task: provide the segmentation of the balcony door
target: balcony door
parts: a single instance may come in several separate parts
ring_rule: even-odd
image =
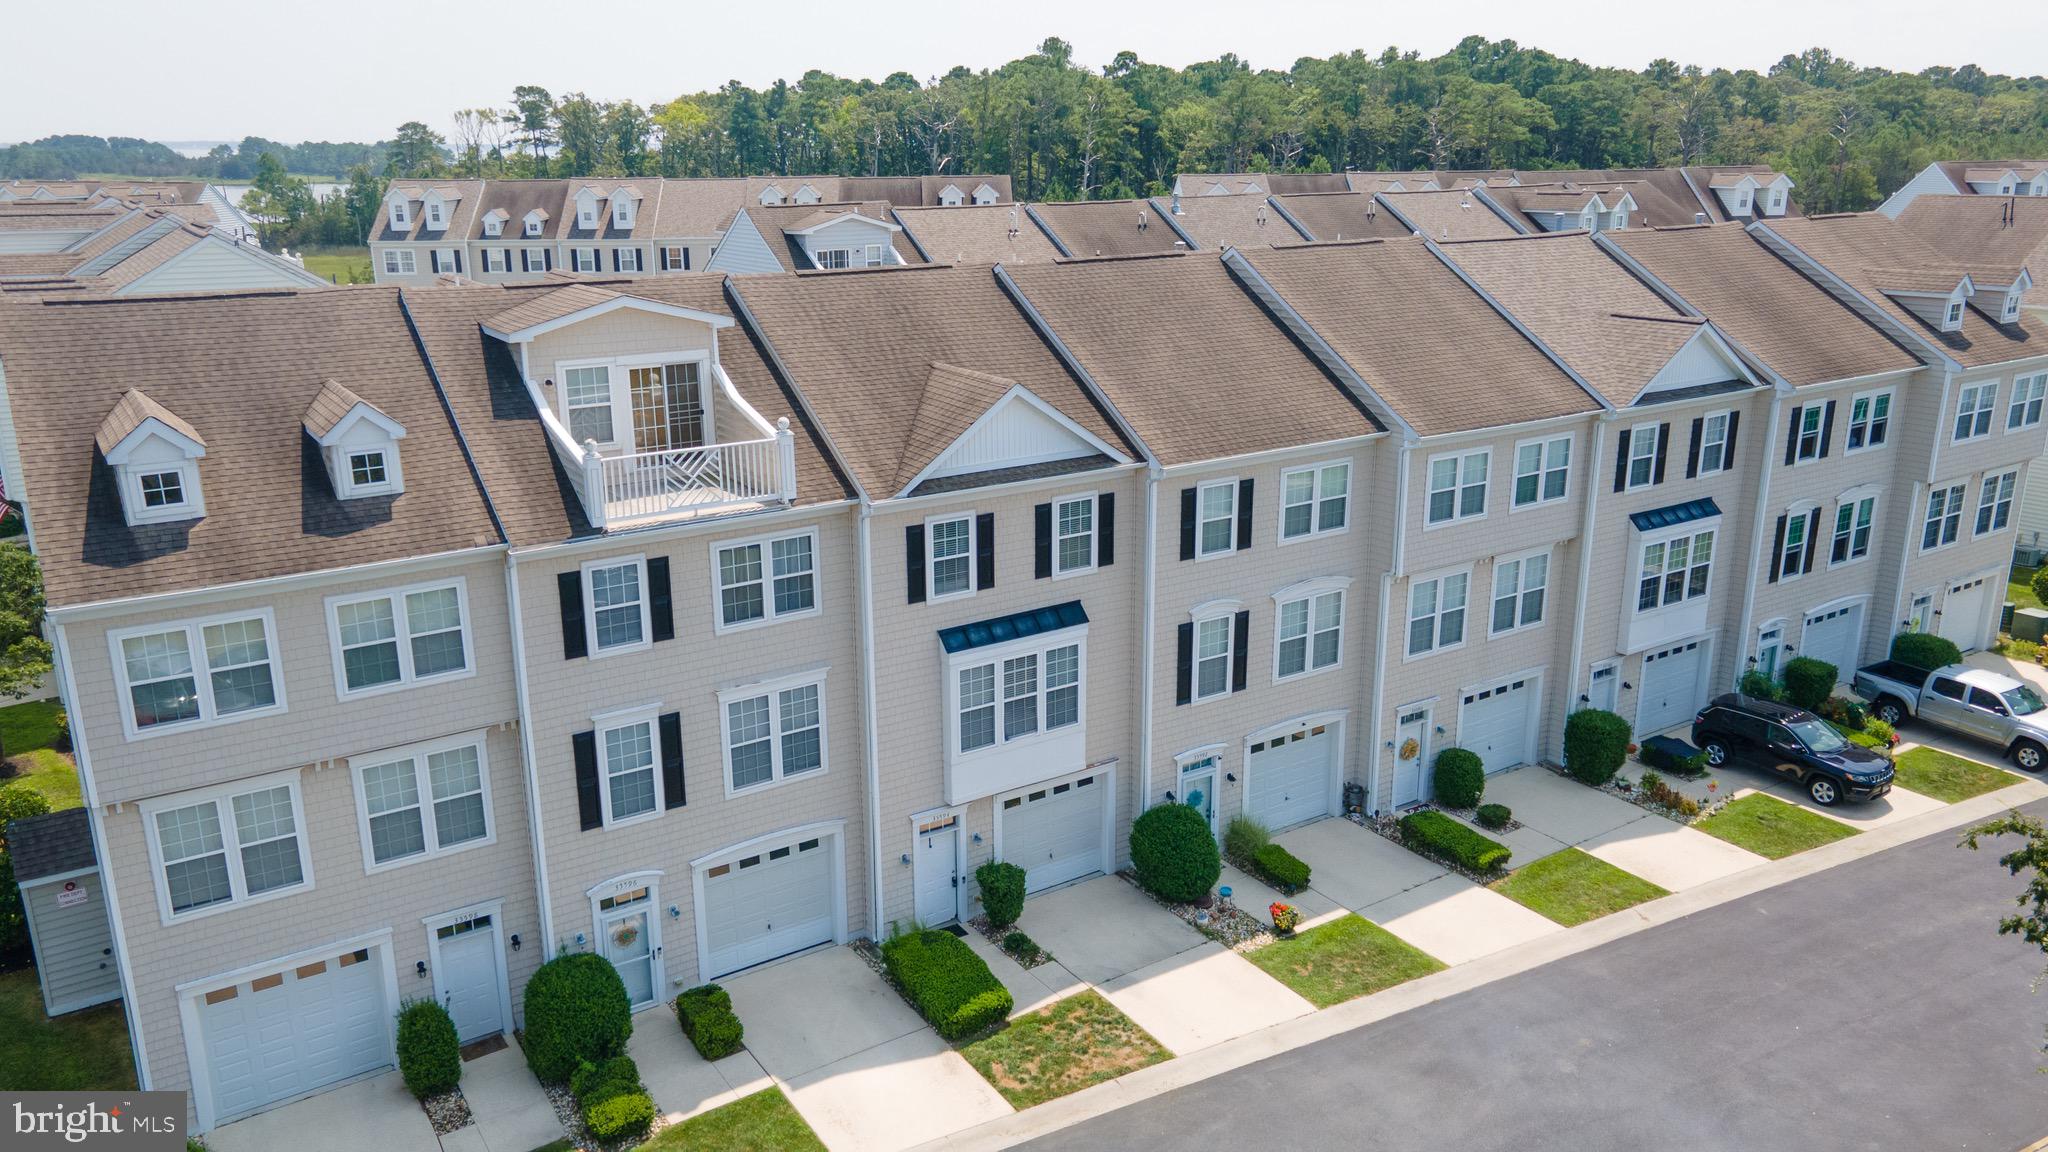
[[[655,452],[703,447],[705,442],[705,413],[702,388],[702,363],[693,361],[631,368],[628,373],[635,452]]]

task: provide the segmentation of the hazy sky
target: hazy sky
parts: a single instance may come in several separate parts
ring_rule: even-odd
[[[1859,64],[1903,71],[1973,62],[1989,71],[2028,75],[2044,68],[2048,4],[2037,0],[1957,7],[1921,0],[1735,0],[1695,5],[1564,5],[1517,0],[1381,5],[1349,0],[1052,0],[935,4],[877,4],[784,0],[768,3],[495,0],[487,4],[410,0],[392,7],[280,0],[202,10],[129,0],[101,0],[91,4],[13,3],[0,20],[0,72],[12,97],[0,101],[0,142],[66,132],[176,139],[374,140],[411,118],[445,131],[453,108],[506,104],[516,83],[649,103],[739,80],[755,87],[814,68],[875,80],[899,70],[926,77],[957,65],[994,66],[1027,52],[1049,34],[1069,40],[1080,63],[1100,67],[1122,49],[1174,67],[1233,51],[1256,66],[1284,68],[1297,58],[1396,46],[1436,56],[1469,34],[1506,38],[1598,65],[1638,69],[1657,56],[1708,66],[1766,68],[1784,54],[1820,44]],[[233,11],[240,11],[241,40],[223,36]]]

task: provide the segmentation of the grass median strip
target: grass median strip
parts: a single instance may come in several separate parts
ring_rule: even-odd
[[[1773,860],[1779,859],[1857,834],[1858,829],[1762,793],[1751,793],[1729,803],[1713,815],[1692,825],[1698,830]]]
[[[1490,885],[1493,890],[1568,928],[1670,893],[1659,886],[1573,847],[1532,862]]]
[[[53,1018],[45,1016],[36,971],[24,968],[0,976],[0,1085],[15,1091],[45,1090],[128,1089],[135,1085],[125,1016],[120,1002],[105,1004]]]
[[[1028,1108],[1170,1058],[1163,1046],[1098,993],[1090,989],[1011,1021],[1005,1029],[961,1047],[960,1054],[1016,1109]]]
[[[688,1149],[693,1152],[823,1152],[826,1147],[778,1088],[769,1088],[665,1128],[639,1150]]]
[[[1249,952],[1245,958],[1319,1008],[1324,1008],[1385,989],[1445,968],[1443,963],[1357,915],[1347,915]]]
[[[2003,770],[1923,745],[1898,755],[1895,760],[1896,786],[1948,803],[1955,803],[2017,783],[2021,778]]]

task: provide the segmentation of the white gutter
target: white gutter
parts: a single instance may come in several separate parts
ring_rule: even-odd
[[[1910,496],[1906,511],[1908,518],[1908,532],[1902,548],[1895,588],[1894,604],[1891,616],[1891,621],[1901,621],[1903,607],[1909,594],[1906,578],[1911,559],[1917,550],[1916,543],[1917,534],[1912,530],[1911,514],[1914,509],[1922,509],[1924,513],[1927,485],[1915,480],[1910,486]],[[1900,623],[1890,623],[1887,631],[1895,636]],[[1890,655],[1890,642],[1888,638],[1886,656]],[[2028,473],[2022,470],[2023,477]]]
[[[1145,484],[1145,521],[1140,638],[1140,709],[1138,792],[1136,814],[1143,814],[1149,804],[1153,741],[1156,590],[1157,550],[1157,499],[1161,468],[1154,462],[1148,465]]]
[[[1409,476],[1413,446],[1413,439],[1403,439],[1397,457],[1396,510],[1396,531],[1393,538],[1389,569],[1382,573],[1380,595],[1380,622],[1370,702],[1371,712],[1369,724],[1369,767],[1366,774],[1364,807],[1367,813],[1376,814],[1378,810],[1378,777],[1383,734],[1383,714],[1385,707],[1385,674],[1389,642],[1388,621],[1394,579],[1405,573],[1405,542],[1407,527]]]
[[[551,898],[547,871],[537,759],[533,743],[533,724],[523,632],[523,621],[516,555],[508,553],[505,570],[520,740],[527,794],[529,826],[533,854],[543,963],[555,956]]]
[[[1784,390],[1774,390],[1772,397],[1763,444],[1762,466],[1753,511],[1752,539],[1745,582],[1743,603],[1738,634],[1734,680],[1738,684],[1746,666],[1745,662],[1752,637],[1754,604],[1759,576],[1755,560],[1764,555],[1762,546],[1767,523],[1771,522],[1768,512],[1770,505],[1770,484],[1774,469],[1775,451],[1773,439],[1778,428],[1785,394]]]
[[[869,938],[881,941],[884,904],[882,869],[878,707],[876,691],[871,532],[872,504],[863,496],[858,523],[860,629],[866,770],[871,911],[869,921]]]
[[[542,544],[514,547],[511,553],[524,558],[565,556],[634,544],[649,546],[702,533],[774,525],[793,520],[819,518],[838,510],[852,507],[857,501],[843,498],[834,500],[759,511],[736,511],[720,515],[652,523],[644,526],[610,530],[595,534]]]
[[[1586,473],[1587,492],[1580,533],[1580,560],[1576,598],[1577,609],[1573,626],[1564,713],[1568,716],[1574,710],[1580,695],[1580,674],[1583,663],[1584,630],[1591,570],[1596,552],[1594,544],[1597,533],[1597,502],[1602,472],[1600,463],[1605,429],[1620,419],[1622,413],[1608,410],[1593,423]]]
[[[1167,474],[1214,468],[1218,466],[1257,463],[1273,458],[1295,455],[1307,456],[1318,455],[1348,447],[1360,446],[1389,435],[1387,431],[1375,430],[1367,433],[1337,439],[1256,451],[1236,455],[1215,457],[1163,466],[1163,472]]]
[[[80,621],[153,609],[168,603],[200,604],[323,583],[393,575],[433,567],[472,562],[507,549],[505,544],[497,543],[482,546],[345,567],[294,573],[202,588],[150,594],[50,608],[47,614],[56,621]]]
[[[1943,371],[1941,392],[1932,434],[1932,441],[1925,481],[1930,486],[1937,482],[1939,474],[1939,462],[1945,431],[1951,436],[1954,416],[1950,407],[1950,396],[1956,373],[1953,369]]]

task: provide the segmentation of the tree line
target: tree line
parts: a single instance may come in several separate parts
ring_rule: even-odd
[[[371,144],[316,141],[290,145],[256,136],[245,137],[239,144],[218,144],[202,157],[188,157],[160,143],[133,138],[59,135],[0,148],[0,179],[69,180],[85,175],[167,179],[199,179],[241,182],[253,180],[264,156],[273,156],[289,173],[333,179],[360,165],[379,171],[385,168],[390,141]]]

